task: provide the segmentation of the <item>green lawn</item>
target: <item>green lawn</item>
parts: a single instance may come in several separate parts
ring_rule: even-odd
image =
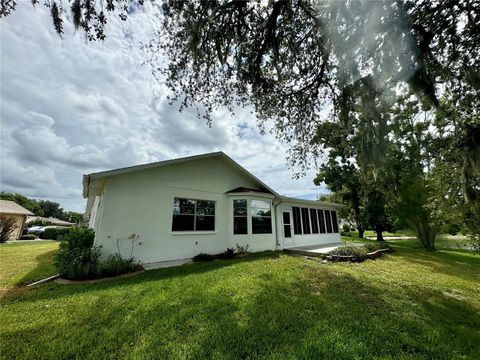
[[[49,283],[36,288],[8,287],[2,296],[0,314],[1,357],[10,359],[35,358],[112,358],[223,359],[246,358],[289,359],[333,359],[372,358],[393,359],[480,359],[480,257],[460,250],[444,250],[433,253],[424,252],[414,241],[391,242],[396,251],[379,259],[358,264],[321,262],[272,252],[252,255],[241,259],[192,264],[180,267],[150,271],[135,277],[98,284],[65,286]],[[50,266],[42,261],[35,263],[30,260],[41,258],[43,244],[11,247],[0,245],[2,283],[11,284],[34,269],[45,268],[45,274]],[[3,255],[17,249],[17,262],[24,257],[31,264],[17,269],[24,275],[5,270]]]
[[[56,270],[53,264],[53,255],[58,246],[58,242],[54,241],[34,241],[30,242],[23,242],[2,244],[0,248],[0,292],[6,291],[9,286],[28,284],[46,277],[55,274]]]

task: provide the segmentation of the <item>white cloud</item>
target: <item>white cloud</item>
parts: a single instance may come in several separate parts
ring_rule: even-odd
[[[249,110],[239,109],[235,117],[222,110],[216,111],[211,129],[191,111],[179,113],[176,106],[169,106],[166,100],[166,89],[154,81],[149,68],[141,65],[146,56],[140,49],[140,43],[149,40],[158,25],[148,2],[145,10],[136,11],[126,23],[112,17],[109,22],[107,40],[102,43],[87,43],[81,33],[75,33],[72,26],[66,23],[64,41],[54,33],[48,11],[42,6],[33,7],[27,2],[19,3],[17,11],[2,21],[0,66],[1,122],[1,190],[19,192],[31,197],[49,199],[60,202],[65,209],[83,211],[84,201],[81,196],[82,174],[89,172],[213,151],[222,150],[280,193],[313,197],[321,191],[312,184],[314,172],[299,180],[292,180],[292,171],[287,169],[285,157],[286,147],[270,134],[260,135],[254,117]]]

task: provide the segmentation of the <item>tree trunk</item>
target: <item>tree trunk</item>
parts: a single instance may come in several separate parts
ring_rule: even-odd
[[[361,227],[357,227],[358,231],[358,237],[363,239],[364,238],[364,234],[365,230]]]
[[[412,221],[415,230],[418,238],[422,244],[425,250],[430,251],[436,251],[435,244],[436,235],[436,231],[435,227],[430,224],[426,219],[425,218],[416,219],[416,221]]]
[[[375,240],[380,241],[384,241],[383,234],[382,235],[383,231],[383,228],[381,227],[376,227],[375,230],[377,235],[377,239]]]

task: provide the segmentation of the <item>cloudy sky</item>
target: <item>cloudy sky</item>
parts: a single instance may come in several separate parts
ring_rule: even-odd
[[[19,1],[17,11],[7,18],[1,20],[0,64],[1,88],[1,115],[0,144],[1,158],[0,187],[2,191],[17,192],[34,198],[58,201],[66,210],[83,211],[85,204],[81,194],[83,174],[132,165],[222,150],[274,189],[285,195],[313,199],[326,190],[314,186],[312,182],[315,172],[311,171],[299,180],[292,179],[294,171],[286,166],[286,146],[269,134],[261,136],[257,128],[255,117],[246,110],[231,116],[225,111],[215,112],[213,127],[209,127],[192,113],[186,112],[179,113],[176,106],[169,106],[166,100],[167,90],[153,79],[148,67],[141,65],[146,56],[140,47],[140,42],[150,40],[157,25],[152,8],[137,11],[125,22],[112,18],[107,27],[107,40],[99,43],[88,43],[80,32],[76,33],[70,23],[65,24],[65,35],[63,41],[55,34],[47,11],[43,6],[32,7],[28,1]]]

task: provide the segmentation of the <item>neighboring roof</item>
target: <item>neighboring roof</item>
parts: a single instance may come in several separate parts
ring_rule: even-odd
[[[343,205],[335,203],[321,201],[319,200],[310,200],[297,198],[282,196],[280,197],[283,203],[291,203],[308,205],[317,206],[326,206],[338,208],[343,206]]]
[[[44,221],[49,222],[54,225],[63,226],[72,226],[76,224],[69,222],[61,220],[56,218],[50,217],[49,218],[37,216],[29,216],[26,221],[26,223],[29,223],[33,221],[40,220]]]
[[[272,189],[224,153],[220,151],[221,152],[216,152],[186,157],[140,165],[116,169],[84,175],[83,182],[83,194],[84,198],[88,198],[89,185],[91,180],[139,171],[169,165],[190,161],[212,158],[221,158],[229,162],[235,167],[258,183],[267,190],[276,196],[281,196]]]
[[[13,201],[5,200],[0,200],[0,213],[12,214],[25,215],[34,215],[33,213],[14,202]]]

